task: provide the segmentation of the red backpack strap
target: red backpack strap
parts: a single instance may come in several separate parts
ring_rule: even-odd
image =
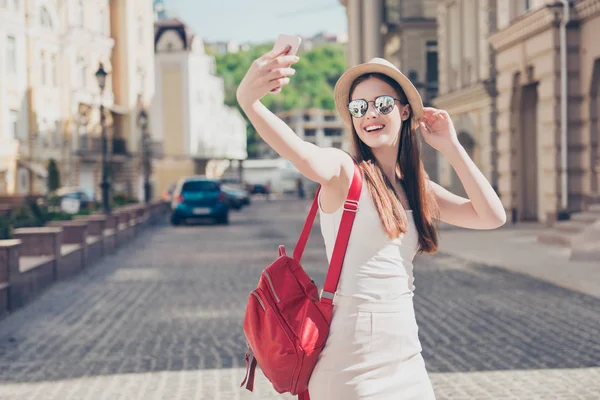
[[[359,206],[359,201],[362,188],[362,173],[358,165],[354,163],[354,174],[345,203],[339,229],[330,264],[321,297],[322,302],[332,303],[334,294],[337,289],[337,287],[354,219]],[[313,201],[312,206],[299,239],[294,250],[294,259],[300,262],[303,253],[318,210],[318,199],[320,191],[320,186]]]
[[[338,285],[351,231],[356,214],[359,208],[359,201],[362,188],[362,173],[359,167],[355,163],[355,173],[348,194],[346,202],[344,204],[344,208],[336,240],[329,267],[321,294],[321,302],[332,304],[334,297]]]

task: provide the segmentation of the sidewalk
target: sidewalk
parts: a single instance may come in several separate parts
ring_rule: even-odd
[[[537,234],[547,229],[544,225],[536,223],[522,223],[515,225],[508,223],[504,226],[495,230],[469,230],[444,224],[440,225],[440,244],[439,251],[467,261],[500,267],[514,272],[521,273],[573,290],[600,298],[600,260],[595,262],[569,261],[571,249],[537,243]]]

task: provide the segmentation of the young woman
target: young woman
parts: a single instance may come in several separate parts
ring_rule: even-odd
[[[329,260],[332,253],[337,232],[356,163],[360,166],[364,180],[359,209],[354,222],[334,303],[334,312],[328,339],[310,379],[309,390],[311,400],[354,399],[402,399],[429,400],[435,397],[422,357],[413,305],[413,258],[418,253],[435,253],[438,246],[436,220],[470,229],[493,229],[505,224],[506,215],[501,202],[489,183],[469,157],[459,142],[451,119],[445,111],[423,107],[419,93],[409,80],[389,62],[378,58],[350,69],[341,76],[334,90],[336,108],[352,132],[353,156],[334,148],[320,148],[299,138],[288,126],[261,103],[260,99],[270,92],[279,93],[295,72],[291,66],[300,59],[274,50],[254,61],[236,91],[239,103],[262,138],[277,152],[292,163],[307,178],[321,185],[319,207],[321,228]],[[469,198],[457,196],[429,179],[420,160],[418,131],[426,142],[444,155],[456,171]]]

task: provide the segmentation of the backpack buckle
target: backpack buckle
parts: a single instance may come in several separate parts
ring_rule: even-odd
[[[323,289],[321,289],[320,295],[320,299],[324,299],[322,298],[329,300],[333,303],[334,300],[336,296],[336,294],[335,292],[333,293],[326,291]]]
[[[346,211],[354,212],[356,213],[359,209],[359,203],[358,201],[350,200],[346,200],[344,204],[343,209]]]

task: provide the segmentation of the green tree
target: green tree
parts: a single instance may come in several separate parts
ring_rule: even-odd
[[[47,172],[48,170],[47,183],[47,188],[50,193],[56,190],[60,187],[60,176],[57,164],[54,159],[50,159],[48,163]]]
[[[268,95],[263,98],[262,103],[274,112],[284,111],[301,108],[322,108],[332,110],[336,108],[333,99],[333,89],[337,81],[346,68],[345,46],[340,44],[325,44],[304,52],[299,52],[300,61],[292,67],[297,70],[290,82],[279,95]],[[217,70],[217,74],[223,78],[225,91],[225,103],[230,106],[239,107],[236,100],[236,89],[253,61],[272,48],[272,43],[268,43],[251,47],[248,51],[215,55]],[[248,152],[250,157],[256,156],[261,139],[242,111],[242,113],[248,122],[247,135]]]

